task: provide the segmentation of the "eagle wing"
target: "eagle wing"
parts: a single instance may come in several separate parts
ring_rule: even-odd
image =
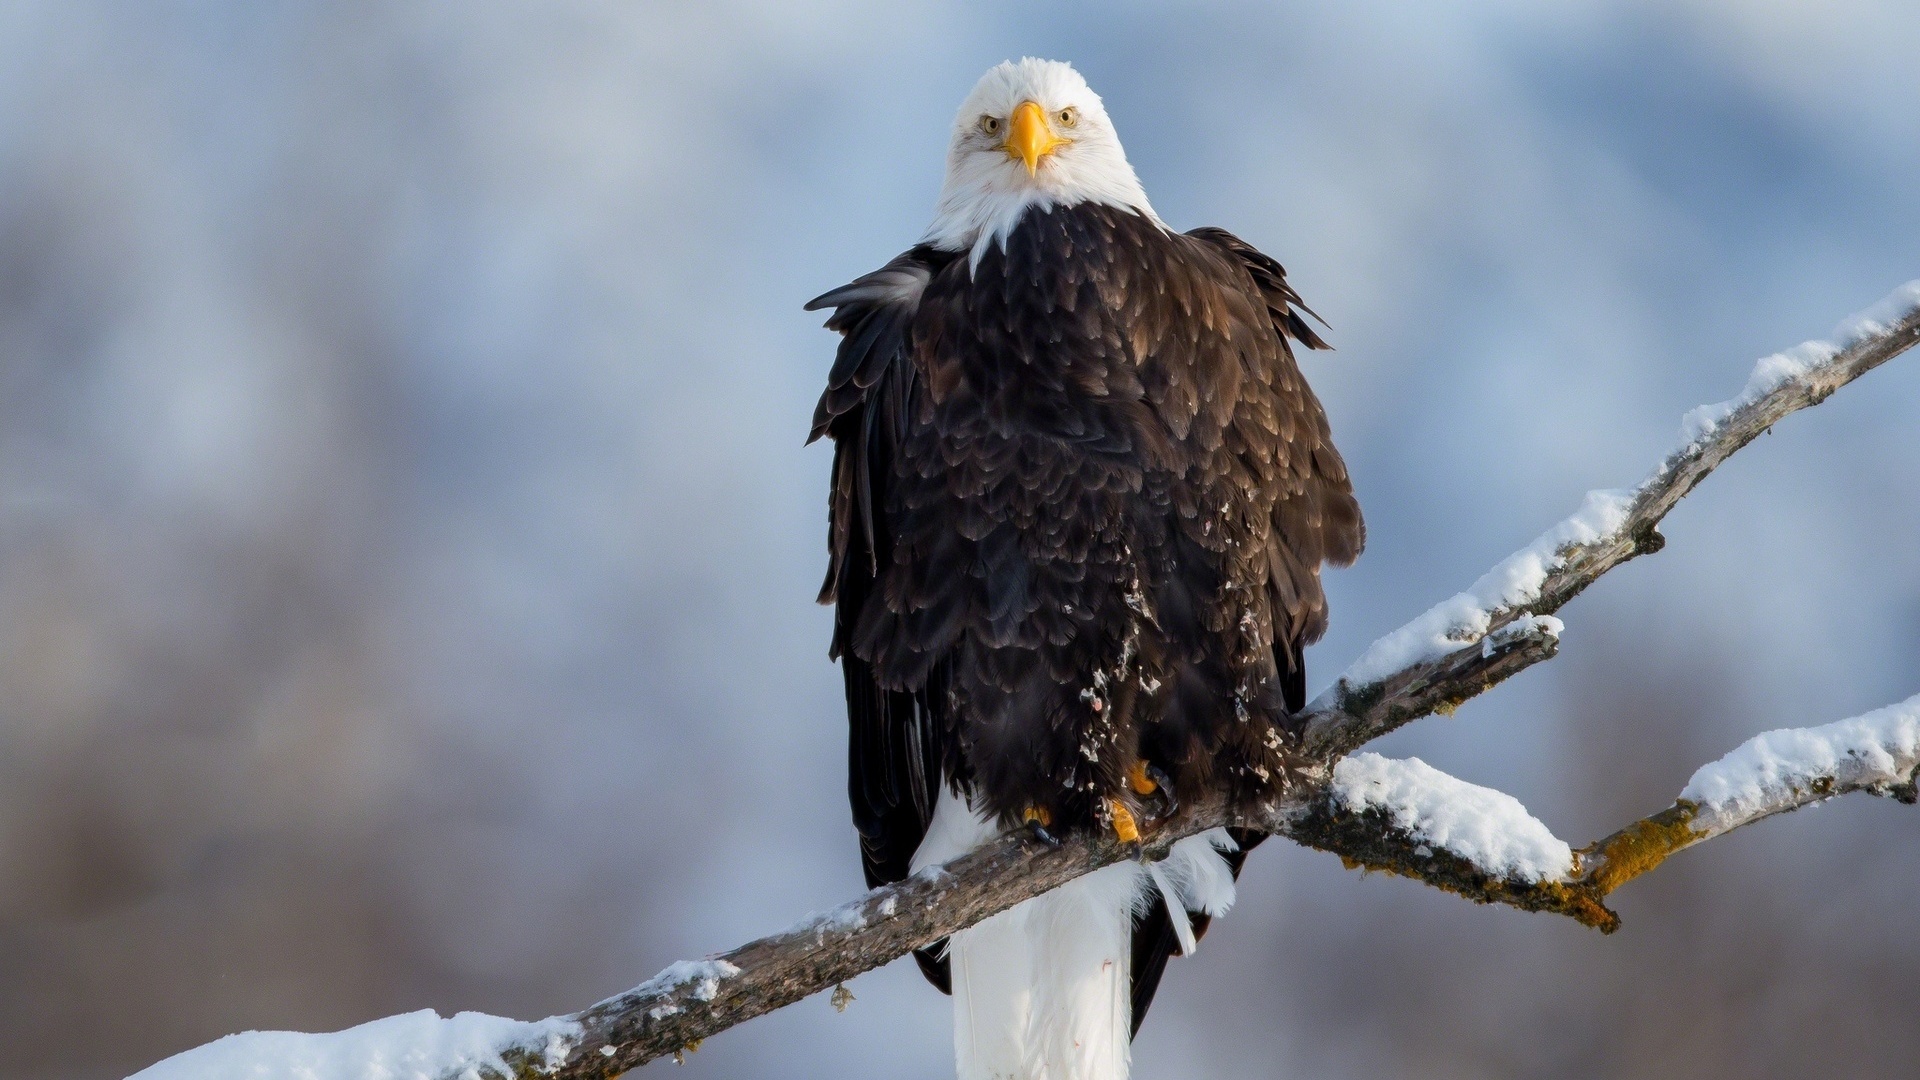
[[[1317,571],[1323,559],[1344,567],[1358,557],[1365,543],[1364,522],[1344,463],[1333,447],[1322,410],[1289,363],[1282,378],[1292,379],[1278,407],[1290,412],[1295,444],[1288,456],[1305,466],[1291,471],[1293,482],[1275,507],[1271,546],[1275,660],[1288,713],[1297,713],[1306,703],[1303,649],[1323,634],[1327,616]],[[1246,275],[1263,304],[1268,325],[1255,330],[1275,335],[1281,356],[1292,359],[1292,341],[1311,349],[1331,349],[1305,319],[1318,318],[1287,281],[1282,265],[1225,229],[1204,226],[1185,234],[1225,253]],[[1134,921],[1131,1000],[1133,1029],[1136,1033],[1152,1002],[1169,958],[1181,951],[1164,898],[1158,896]],[[1239,849],[1224,856],[1236,880],[1248,852],[1266,838],[1262,832],[1229,829]],[[1195,939],[1204,937],[1211,920],[1207,913],[1187,912]]]
[[[1186,234],[1226,253],[1244,271],[1260,297],[1284,358],[1280,408],[1290,413],[1284,425],[1292,434],[1283,493],[1274,506],[1269,556],[1274,603],[1276,663],[1281,674],[1287,712],[1296,713],[1306,704],[1302,651],[1325,633],[1328,612],[1318,578],[1322,562],[1345,567],[1356,561],[1365,546],[1365,523],[1343,460],[1334,447],[1324,413],[1294,365],[1290,341],[1318,351],[1332,348],[1313,329],[1305,317],[1319,318],[1288,283],[1281,264],[1223,228],[1202,227]]]
[[[806,304],[807,310],[834,308],[826,326],[844,335],[814,417],[809,443],[827,434],[835,444],[829,504],[829,566],[818,601],[836,606],[831,654],[842,667],[849,718],[849,799],[860,841],[864,874],[870,887],[905,878],[934,813],[941,773],[939,733],[945,725],[947,697],[938,669],[918,691],[889,690],[880,684],[871,665],[850,646],[855,623],[875,587],[879,568],[891,564],[893,541],[885,513],[894,463],[905,432],[908,404],[916,374],[908,356],[911,326],[927,281],[955,256],[923,246],[911,249],[881,268]],[[949,992],[949,972],[940,942],[914,954],[930,982]]]

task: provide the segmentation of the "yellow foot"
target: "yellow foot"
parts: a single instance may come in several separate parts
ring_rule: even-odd
[[[1043,828],[1050,827],[1052,823],[1050,812],[1044,807],[1038,806],[1030,806],[1023,812],[1023,823],[1036,823]]]
[[[1108,806],[1111,816],[1113,830],[1118,841],[1124,844],[1137,844],[1141,838],[1135,818],[1129,809],[1117,799],[1108,799]]]
[[[1127,780],[1134,793],[1141,796],[1153,795],[1159,788],[1158,784],[1148,773],[1148,765],[1143,759],[1134,763],[1127,773]]]
[[[1145,811],[1150,821],[1160,821],[1171,817],[1177,812],[1178,804],[1174,795],[1172,781],[1162,770],[1144,760],[1138,760],[1129,769],[1126,776],[1130,788],[1135,795],[1148,800]]]

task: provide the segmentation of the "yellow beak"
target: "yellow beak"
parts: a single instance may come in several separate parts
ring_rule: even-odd
[[[1054,133],[1043,110],[1034,101],[1026,101],[1017,108],[1010,119],[1009,134],[1002,148],[1011,156],[1017,158],[1025,164],[1030,176],[1034,175],[1041,160],[1053,152],[1066,141]]]

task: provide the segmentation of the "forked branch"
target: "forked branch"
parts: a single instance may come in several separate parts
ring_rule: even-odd
[[[1194,805],[1150,836],[1140,857],[1161,858],[1176,839],[1223,824],[1261,829],[1339,854],[1353,864],[1401,873],[1474,899],[1566,914],[1607,930],[1618,923],[1602,902],[1607,893],[1681,848],[1768,815],[1855,789],[1913,799],[1913,761],[1892,753],[1869,769],[1836,759],[1831,770],[1803,769],[1793,783],[1759,788],[1765,797],[1725,799],[1692,785],[1677,804],[1579,852],[1569,850],[1506,796],[1373,755],[1347,756],[1371,740],[1433,711],[1447,711],[1555,653],[1561,624],[1549,615],[1613,567],[1662,546],[1658,522],[1716,466],[1782,418],[1811,404],[1920,341],[1920,281],[1838,328],[1833,337],[1762,360],[1738,398],[1688,414],[1682,443],[1634,490],[1590,493],[1580,511],[1496,567],[1472,586],[1376,643],[1297,719],[1287,784],[1281,794],[1259,806]],[[445,1054],[440,1076],[500,1075],[602,1080],[663,1055],[680,1053],[721,1030],[829,988],[1106,864],[1135,855],[1102,836],[1076,836],[1054,849],[1006,837],[940,869],[870,891],[854,902],[706,961],[676,963],[650,981],[576,1014],[502,1028],[498,1037]],[[1451,844],[1435,832],[1439,818],[1399,814],[1394,792],[1452,793],[1429,806],[1466,808],[1494,823],[1475,844]],[[154,1077],[194,1076],[194,1056],[220,1047],[211,1044],[155,1066]]]
[[[1156,857],[1180,837],[1227,823],[1267,829],[1369,866],[1404,872],[1467,896],[1567,914],[1608,930],[1618,922],[1600,901],[1613,888],[1655,864],[1652,845],[1631,839],[1659,830],[1678,806],[1582,852],[1589,877],[1524,886],[1394,829],[1380,814],[1341,817],[1334,804],[1336,763],[1358,747],[1419,717],[1456,706],[1555,653],[1560,624],[1548,616],[1610,569],[1664,545],[1656,526],[1670,509],[1723,461],[1783,418],[1815,403],[1920,341],[1920,280],[1839,326],[1831,338],[1760,360],[1742,394],[1726,402],[1696,409],[1683,422],[1683,444],[1631,491],[1590,493],[1579,512],[1503,562],[1466,590],[1374,644],[1300,719],[1301,740],[1287,793],[1263,807],[1195,806],[1152,838],[1144,857]],[[844,908],[697,965],[672,967],[655,980],[576,1015],[580,1038],[556,1059],[547,1046],[527,1047],[513,1061],[519,1076],[607,1077],[831,986],[1129,854],[1101,837],[1080,836],[1051,851],[1008,838],[949,865],[942,874],[878,888]],[[1741,822],[1668,842],[1660,857]],[[1681,826],[1694,831],[1698,814]]]
[[[1477,901],[1564,914],[1610,934],[1620,922],[1603,900],[1618,887],[1658,867],[1669,855],[1751,823],[1849,793],[1864,792],[1914,804],[1920,769],[1920,694],[1899,704],[1822,727],[1774,731],[1755,737],[1721,759],[1699,769],[1672,805],[1577,851],[1568,849],[1506,795],[1458,781],[1414,761],[1395,762],[1365,754],[1346,759],[1335,769],[1335,781],[1306,813],[1283,825],[1286,835],[1301,843],[1339,854],[1349,865],[1411,877]]]

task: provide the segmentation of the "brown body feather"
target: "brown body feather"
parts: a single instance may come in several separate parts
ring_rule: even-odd
[[[1300,373],[1289,341],[1321,348],[1280,265],[1221,229],[1174,234],[1131,211],[1089,204],[1029,214],[970,271],[965,257],[923,246],[809,306],[836,308],[828,325],[846,334],[814,424],[837,443],[830,512],[831,565],[820,599],[838,605],[833,651],[844,666],[851,726],[850,793],[869,882],[899,879],[924,835],[942,775],[1009,823],[1034,806],[1068,829],[1095,825],[1108,798],[1134,799],[1124,775],[1141,758],[1164,770],[1183,799],[1219,788],[1246,795],[1276,782],[1279,726],[1305,699],[1301,653],[1327,626],[1320,565],[1350,563],[1365,543],[1361,515],[1322,409]],[[1172,945],[1164,916],[1136,928],[1135,1023],[1142,1016]],[[926,953],[928,976],[944,987],[945,971]]]

